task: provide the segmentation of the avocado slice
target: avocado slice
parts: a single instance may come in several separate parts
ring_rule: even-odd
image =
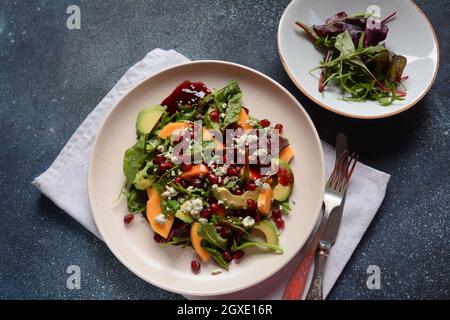
[[[273,198],[278,201],[283,201],[287,200],[291,193],[292,192],[294,177],[292,170],[289,164],[282,160],[278,159],[279,168],[277,173],[278,179],[278,184],[274,187],[273,192]]]
[[[186,223],[190,224],[191,223],[195,221],[188,215],[187,215],[184,213],[180,211],[178,211],[175,213],[175,217],[181,220]]]
[[[258,230],[263,233],[266,239],[266,242],[274,245],[278,245],[279,244],[279,240],[277,231],[274,225],[268,220],[261,220],[254,225],[254,229]]]
[[[245,209],[247,206],[247,200],[252,199],[256,202],[258,195],[258,190],[252,191],[247,191],[241,195],[236,195],[232,194],[229,190],[223,187],[220,187],[213,190],[213,193],[217,200],[223,201],[224,205],[231,208],[238,209]]]
[[[134,181],[134,186],[139,190],[145,190],[151,187],[151,180],[146,178],[139,178],[135,183]]]
[[[282,202],[287,200],[292,191],[292,186],[284,186],[280,184],[277,184],[274,189],[273,192],[273,198],[278,201]]]
[[[136,124],[136,128],[139,134],[144,135],[150,133],[157,123],[163,114],[166,109],[160,105],[155,106],[143,109],[138,113]]]

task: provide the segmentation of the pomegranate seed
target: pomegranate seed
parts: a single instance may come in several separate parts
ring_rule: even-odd
[[[238,210],[234,211],[234,216],[239,217],[244,217],[244,213],[245,214],[242,210]]]
[[[193,164],[187,163],[183,163],[182,166],[182,171],[187,171],[191,170],[193,166],[191,165]]]
[[[212,173],[210,173],[207,175],[207,179],[213,184],[217,184],[218,182],[218,176]]]
[[[248,199],[247,201],[247,205],[248,209],[252,210],[256,209],[256,204],[254,200],[252,199]]]
[[[283,125],[281,124],[276,124],[275,127],[275,131],[276,129],[279,133],[280,134],[281,134],[283,129]]]
[[[281,218],[277,218],[275,221],[276,225],[278,229],[283,229],[285,226],[285,221]]]
[[[278,208],[276,208],[272,210],[272,217],[275,219],[281,218],[282,216],[282,211]]]
[[[236,230],[235,239],[237,245],[240,245],[241,244],[242,236],[243,234],[241,230]]]
[[[191,263],[191,268],[192,272],[196,274],[200,272],[201,266],[199,262],[195,260],[192,260]]]
[[[233,260],[233,258],[230,252],[228,251],[226,251],[222,253],[222,255],[225,260],[229,262]]]
[[[156,164],[160,164],[164,162],[165,161],[165,157],[161,155],[157,155],[154,160],[155,165]]]
[[[245,254],[244,251],[240,250],[237,251],[232,254],[233,259],[238,260],[240,260],[244,255]]]
[[[221,227],[220,232],[220,236],[223,238],[228,238],[231,234],[231,228],[228,226],[225,225]]]
[[[210,116],[211,121],[215,122],[219,122],[220,117],[220,113],[216,110],[212,110],[214,111],[210,112],[209,116]]]
[[[242,195],[243,193],[244,192],[240,189],[236,189],[235,191],[234,189],[234,194],[237,195]]]
[[[216,213],[220,211],[220,206],[218,204],[214,203],[213,202],[210,206],[211,211],[214,213]]]
[[[255,214],[253,217],[255,221],[255,222],[259,222],[261,219],[262,218],[260,214]]]
[[[179,177],[176,177],[174,181],[176,182],[174,183],[181,185],[182,183],[182,181],[183,179]]]
[[[195,138],[195,132],[194,131],[190,133],[190,138],[193,139]]]
[[[124,219],[124,224],[126,225],[130,224],[134,217],[134,215],[133,214],[129,214],[125,216]]]
[[[187,188],[189,185],[189,184],[186,180],[182,179],[181,181],[181,185],[183,188]]]
[[[230,176],[235,176],[239,173],[237,169],[233,167],[231,167],[227,169],[227,175]]]
[[[245,107],[242,107],[247,114],[249,114],[249,109]]]
[[[168,161],[165,161],[167,162],[163,162],[160,166],[160,169],[164,171],[169,169],[172,168],[172,163]]]
[[[212,212],[210,208],[207,208],[203,210],[200,213],[200,217],[206,219],[210,220],[209,219],[211,218]]]
[[[191,183],[192,183],[193,186],[197,188],[198,188],[202,187],[202,183],[201,179],[197,178],[194,178]]]
[[[260,125],[263,127],[269,127],[270,125],[270,121],[266,119],[264,119],[260,121]]]
[[[155,233],[154,237],[154,241],[158,243],[165,243],[166,241],[162,236],[156,233]]]
[[[251,182],[249,182],[248,184],[247,182],[246,188],[251,191],[255,191],[257,187],[255,183]]]

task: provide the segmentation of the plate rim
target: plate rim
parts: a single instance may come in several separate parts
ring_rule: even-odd
[[[288,67],[282,52],[280,43],[281,29],[282,22],[287,12],[296,1],[305,1],[303,0],[292,0],[285,8],[282,14],[278,25],[277,34],[277,48],[280,59],[284,69],[295,86],[309,99],[316,104],[325,109],[336,114],[346,117],[356,119],[368,120],[389,118],[410,109],[422,100],[432,87],[436,79],[440,65],[440,47],[436,32],[427,16],[413,0],[407,0],[425,19],[432,33],[434,42],[437,49],[437,57],[436,66],[433,72],[433,77],[425,90],[414,101],[398,110],[383,114],[370,116],[352,114],[350,113],[338,110],[329,106],[313,96],[304,88],[300,84],[296,79]]]
[[[229,294],[244,290],[254,286],[270,278],[275,274],[288,265],[308,241],[309,237],[314,230],[315,224],[312,224],[305,240],[299,247],[288,259],[277,268],[275,268],[269,273],[248,283],[224,290],[217,290],[206,293],[191,291],[177,289],[166,285],[148,277],[144,274],[137,270],[119,253],[112,247],[106,239],[104,231],[99,226],[97,221],[98,217],[95,213],[93,204],[92,187],[93,182],[92,180],[93,160],[98,144],[99,137],[110,117],[119,104],[135,90],[149,80],[171,70],[189,65],[202,64],[206,64],[210,63],[236,67],[248,71],[269,81],[290,98],[296,105],[300,112],[302,112],[313,131],[314,140],[319,148],[319,153],[321,173],[321,198],[323,198],[325,187],[325,160],[324,153],[318,131],[309,115],[299,101],[288,90],[275,80],[261,72],[252,68],[233,62],[222,60],[209,60],[199,60],[184,62],[165,68],[144,78],[124,93],[122,97],[113,106],[105,117],[96,135],[91,151],[88,168],[88,188],[89,204],[95,224],[104,242],[113,255],[131,272],[143,280],[157,287],[171,292],[189,296],[200,297],[216,296]],[[319,202],[315,211],[317,215],[316,220],[319,219],[322,202]]]

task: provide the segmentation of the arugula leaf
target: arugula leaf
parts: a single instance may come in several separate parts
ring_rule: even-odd
[[[156,136],[151,138],[146,141],[145,150],[148,153],[152,153],[163,141],[158,137]]]
[[[151,179],[147,171],[152,167],[153,167],[153,163],[152,161],[148,161],[144,168],[136,173],[135,178],[133,182],[133,184],[137,189],[141,190],[145,190],[150,187],[151,184],[153,179]]]
[[[273,207],[280,206],[285,210],[287,211],[291,211],[292,209],[289,205],[289,200],[287,200],[282,202],[276,201],[274,201],[274,203]]]
[[[341,53],[340,59],[344,59],[347,55],[348,62],[356,64],[360,67],[372,78],[376,79],[368,68],[361,59],[360,54],[353,56],[352,55],[363,50],[357,51],[348,30],[346,30],[337,36],[335,46]],[[373,50],[373,47],[369,50]]]
[[[198,231],[199,235],[206,241],[215,247],[219,248],[223,250],[226,250],[227,246],[227,240],[223,238],[218,234],[214,225],[212,224],[201,224]]]
[[[223,258],[222,253],[218,250],[207,246],[203,246],[202,244],[202,246],[205,250],[209,252],[214,261],[220,266],[226,270],[229,270],[229,266],[227,261]],[[203,240],[202,243],[204,242]]]
[[[211,220],[214,223],[220,222],[229,226],[233,229],[239,230],[244,234],[248,236],[251,236],[247,229],[243,227],[242,221],[240,220],[236,217],[230,216],[226,217],[222,217],[214,214]]]
[[[172,200],[168,200],[165,204],[166,210],[164,210],[168,213],[174,213],[178,211],[181,207],[177,200],[170,199]]]
[[[144,194],[146,193],[138,190],[133,186],[132,185],[129,189],[125,189],[123,192],[127,200],[127,207],[130,212],[135,213],[143,212],[146,208],[146,202],[144,199]]]
[[[191,242],[190,238],[188,237],[179,237],[176,236],[172,237],[172,240],[164,244],[164,246],[169,245],[179,245],[188,246]]]

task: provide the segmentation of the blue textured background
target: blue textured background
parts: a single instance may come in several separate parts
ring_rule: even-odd
[[[450,1],[416,1],[436,27],[443,55],[439,75],[432,89],[418,106],[394,118],[377,121],[361,121],[342,118],[311,104],[292,84],[280,64],[276,47],[276,34],[278,21],[288,1],[198,1],[23,1],[2,0],[0,4],[0,185],[1,214],[0,233],[0,298],[26,298],[177,299],[182,297],[154,287],[137,278],[118,262],[105,245],[36,191],[29,183],[49,166],[76,128],[128,68],[155,47],[177,50],[191,59],[223,59],[247,65],[268,74],[293,92],[310,114],[322,138],[331,142],[338,131],[348,132],[352,149],[360,153],[364,162],[393,175],[384,204],[330,295],[330,299],[395,298],[450,298],[450,177],[450,130],[448,53]],[[66,289],[66,267],[72,264],[80,265],[82,272],[82,289],[73,291]],[[82,13],[82,29],[75,31],[66,29],[66,8],[72,4],[80,5]],[[366,268],[371,264],[379,265],[382,271],[382,290],[368,290],[366,286]]]

